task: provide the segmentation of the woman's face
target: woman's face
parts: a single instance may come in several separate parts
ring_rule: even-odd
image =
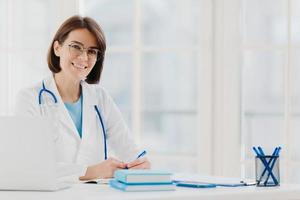
[[[90,32],[86,29],[76,29],[71,31],[68,36],[66,40],[61,44],[57,41],[55,41],[53,46],[54,50],[56,56],[60,57],[60,66],[62,70],[60,73],[63,73],[63,75],[73,79],[76,81],[85,80],[88,75],[91,71],[95,64],[97,60],[97,55],[99,54],[99,50],[97,48],[97,44],[95,36]]]

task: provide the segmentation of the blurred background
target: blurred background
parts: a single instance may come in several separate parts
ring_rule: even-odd
[[[108,90],[118,105],[136,141],[148,151],[153,168],[166,169],[176,172],[184,172],[223,176],[254,178],[254,155],[251,150],[252,146],[263,146],[269,154],[279,144],[283,148],[280,159],[281,179],[286,182],[300,182],[300,12],[300,0],[25,0],[0,0],[0,115],[9,115],[13,113],[15,96],[20,88],[29,86],[43,79],[49,72],[46,61],[46,55],[51,41],[60,24],[69,17],[76,14],[92,17],[101,25],[105,33],[108,47],[105,60],[104,70],[100,84]]]

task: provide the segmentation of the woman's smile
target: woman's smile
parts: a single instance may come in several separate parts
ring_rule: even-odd
[[[73,67],[77,69],[87,69],[88,68],[87,65],[81,64],[76,63],[72,62]]]

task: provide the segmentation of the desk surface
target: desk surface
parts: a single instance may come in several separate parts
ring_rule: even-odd
[[[300,199],[300,185],[282,185],[279,187],[272,187],[266,188],[251,186],[246,187],[226,188],[222,187],[201,189],[189,188],[176,187],[176,191],[145,192],[124,192],[111,188],[107,185],[85,184],[75,184],[70,188],[54,192],[44,192],[22,191],[0,191],[0,199],[10,200],[11,199],[15,200],[19,199],[42,200],[56,199],[73,200],[100,200],[117,200],[121,199],[128,200],[135,200],[139,199],[144,200],[156,199],[169,200],[177,200],[181,199],[188,200],[197,200],[201,199],[210,200],[227,200],[244,199],[242,200],[253,199],[257,200],[261,199],[265,200],[268,199],[277,200],[281,199],[288,200],[293,200]]]

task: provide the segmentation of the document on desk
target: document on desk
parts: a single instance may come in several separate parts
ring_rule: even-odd
[[[188,182],[195,183],[214,184],[217,186],[229,187],[248,186],[257,184],[253,181],[246,181],[242,180],[239,178],[232,178],[220,177],[206,176],[187,174],[175,174],[172,178],[172,179],[174,183],[179,182],[183,182],[187,183]]]

